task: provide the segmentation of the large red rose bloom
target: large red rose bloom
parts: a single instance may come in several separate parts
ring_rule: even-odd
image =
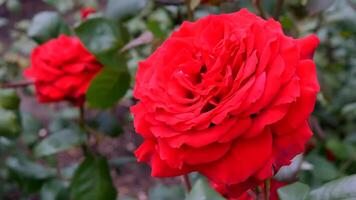
[[[192,23],[187,21],[175,32],[146,60],[139,64],[133,96],[140,101],[130,109],[134,116],[135,130],[144,137],[144,143],[135,151],[139,161],[149,163],[152,168],[152,175],[158,177],[175,176],[197,171],[203,174],[220,187],[237,197],[248,189],[257,185],[263,180],[272,176],[281,166],[289,164],[292,158],[303,151],[305,142],[312,136],[307,120],[313,109],[319,87],[316,75],[316,67],[311,57],[320,40],[313,35],[297,40],[284,35],[280,24],[272,19],[264,20],[244,9],[233,14],[211,15]]]
[[[84,102],[86,91],[89,86],[91,79],[98,73],[102,66],[95,58],[92,54],[87,51],[78,38],[62,35],[61,36],[35,48],[32,52],[31,57],[31,65],[24,73],[26,77],[35,81],[36,95],[39,101],[44,103],[51,102],[56,102],[64,100],[72,102],[73,104],[80,105]]]

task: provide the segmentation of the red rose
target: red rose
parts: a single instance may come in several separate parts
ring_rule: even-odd
[[[139,161],[149,163],[152,168],[152,175],[159,177],[175,176],[197,171],[207,176],[210,180],[238,196],[250,188],[260,184],[262,180],[271,177],[281,166],[289,164],[292,158],[303,151],[305,142],[313,135],[306,120],[313,110],[319,88],[315,65],[311,59],[314,51],[319,42],[318,38],[314,35],[297,40],[283,34],[281,25],[272,19],[266,21],[244,9],[233,14],[211,15],[192,23],[187,21],[175,32],[146,60],[139,64],[133,96],[140,101],[130,109],[134,116],[135,130],[144,137],[144,142],[135,153]]]
[[[233,197],[237,195],[235,195],[234,191],[229,191],[224,189],[226,188],[221,188],[220,186],[213,183],[212,186],[214,189],[229,200],[249,200],[262,199],[266,199],[264,191],[265,191],[264,184],[259,185],[259,189],[260,189],[259,193],[256,192],[255,188],[253,188],[245,192],[237,197]],[[292,183],[286,182],[282,182],[272,179],[271,179],[270,183],[269,200],[279,200],[278,193],[278,189],[285,186]]]
[[[82,8],[80,11],[82,20],[83,19],[87,19],[89,15],[96,13],[96,9],[91,7],[85,7],[87,8]]]
[[[234,193],[230,191],[222,191],[221,188],[216,188],[215,186],[215,189],[219,192],[225,197],[229,200],[248,200],[263,199],[267,199],[265,196],[264,189],[265,191],[264,184],[262,184],[259,186],[260,190],[258,194],[257,194],[255,190],[253,191],[252,189],[245,192],[243,194],[236,198],[230,196],[234,196]],[[268,199],[271,200],[279,200],[278,193],[278,189],[288,185],[292,183],[283,182],[280,182],[273,179],[271,179],[270,185],[270,189],[269,193],[270,195]]]
[[[35,81],[35,86],[37,97],[40,102],[55,102],[63,100],[67,100],[77,105],[81,105],[84,101],[86,91],[92,79],[102,67],[91,53],[87,51],[78,38],[61,35],[61,36],[35,48],[31,54],[31,67],[25,70],[25,76]]]

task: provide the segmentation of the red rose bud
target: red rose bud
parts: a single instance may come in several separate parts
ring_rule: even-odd
[[[269,178],[283,166],[290,164],[291,159],[304,150],[304,145],[312,135],[307,120],[313,110],[319,88],[315,65],[311,57],[319,42],[318,38],[312,35],[302,39],[293,39],[283,33],[280,23],[272,19],[265,20],[244,9],[236,13],[207,16],[195,22],[185,22],[150,56],[139,64],[134,91],[134,96],[139,102],[131,108],[134,118],[134,127],[145,140],[135,153],[139,161],[149,163],[152,168],[152,176],[161,177],[176,176],[196,171],[206,176],[217,185],[227,190],[233,190],[235,198]]]
[[[44,103],[51,102],[56,102],[64,100],[67,100],[78,106],[84,102],[86,91],[92,78],[98,73],[102,66],[101,65],[92,54],[87,51],[78,38],[61,35],[61,36],[35,48],[31,54],[31,66],[25,70],[24,74],[26,77],[35,81],[36,95],[39,101]]]
[[[332,161],[330,162],[335,162],[336,160],[336,158],[334,154],[331,150],[327,149],[326,150],[326,156],[327,160]]]
[[[85,7],[87,8],[83,8],[80,10],[81,14],[81,18],[82,20],[87,19],[89,15],[96,13],[96,9],[92,7]]]

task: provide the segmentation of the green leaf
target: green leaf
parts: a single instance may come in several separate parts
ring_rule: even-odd
[[[95,55],[96,57],[101,63],[104,67],[112,68],[113,69],[126,70],[127,68],[127,63],[126,65],[127,60],[126,55],[120,53],[119,48],[111,51],[100,53]]]
[[[65,34],[69,35],[70,33],[70,29],[68,25],[64,23],[64,22],[58,14],[58,13],[51,11],[45,11],[39,13],[35,15],[30,26],[28,30],[28,35],[39,44],[43,43],[49,40],[57,37],[61,34]]]
[[[7,0],[6,5],[7,9],[8,9],[12,12],[17,12],[21,11],[21,2],[20,4],[19,0]]]
[[[114,105],[118,100],[124,96],[130,85],[130,74],[126,71],[122,71],[116,70],[109,68],[103,68],[101,72],[93,79],[86,94],[87,100],[91,106],[99,108],[108,108]]]
[[[74,109],[69,107],[67,108],[63,108],[59,110],[58,111],[58,112],[52,113],[51,117],[55,118],[59,119],[58,118],[65,120],[71,121],[73,124],[73,120],[75,120],[79,118],[79,111],[78,109]],[[74,124],[76,124],[75,122]]]
[[[124,47],[125,41],[125,35],[119,24],[117,24],[113,21],[108,19],[102,18],[93,18],[85,21],[75,28],[75,32],[89,51],[93,53],[96,57],[105,67],[118,68],[124,68],[127,66],[124,64],[126,61],[125,57],[119,53],[120,48]]]
[[[172,186],[167,186],[162,184],[158,184],[149,191],[148,198],[150,200],[180,200],[184,198],[184,193],[185,195],[184,188],[181,186],[174,185]]]
[[[27,193],[31,193],[38,192],[41,188],[44,182],[55,176],[55,170],[46,168],[32,161],[25,159],[21,159],[13,157],[10,157],[10,158],[6,160],[6,165],[9,171],[9,176],[14,180],[15,180],[20,187],[23,192]]]
[[[58,117],[54,117],[54,119],[49,123],[48,128],[49,132],[53,133],[56,132],[60,131],[64,129],[70,129],[75,128],[73,129],[78,129],[78,125],[72,121]]]
[[[153,20],[149,20],[146,25],[149,30],[153,33],[155,37],[159,38],[163,38],[167,35],[166,34],[162,29],[159,22]]]
[[[100,132],[110,136],[115,137],[123,133],[123,130],[120,123],[119,122],[117,117],[113,114],[110,112],[106,111],[104,112],[100,112],[93,120],[90,124],[97,130]]]
[[[346,160],[347,159],[350,157],[348,148],[346,143],[343,142],[336,138],[332,138],[332,139],[327,140],[326,145],[327,149],[331,150],[332,152],[337,158]]]
[[[200,180],[197,180],[193,187],[191,192],[186,196],[185,200],[224,200],[224,198],[213,189],[211,188],[207,182],[203,179],[198,179]]]
[[[68,166],[61,169],[61,174],[64,179],[72,179],[73,176],[79,165],[79,163],[75,163],[73,164]]]
[[[310,199],[315,200],[347,200],[356,199],[356,175],[351,175],[353,176],[349,176],[333,181],[332,181],[316,189],[311,191],[310,195]]]
[[[85,45],[92,53],[97,54],[110,51],[118,48],[118,47],[123,45],[119,39],[120,36],[118,28],[114,22],[110,20],[103,18],[93,18],[87,20],[82,23],[75,29],[75,33],[79,36],[81,40]]]
[[[283,28],[289,30],[287,29],[292,29],[294,25],[294,23],[292,19],[288,16],[286,15],[284,15],[280,17],[280,20],[279,20],[282,25]]]
[[[36,142],[38,138],[38,134],[42,127],[43,127],[40,121],[33,116],[29,113],[25,112],[22,112],[21,115],[22,136],[23,139],[26,144],[31,145]]]
[[[291,163],[290,165],[281,167],[279,171],[275,174],[274,179],[275,179],[282,182],[290,182],[294,180],[295,180],[297,172],[300,170],[303,160],[303,156],[301,153],[293,158]]]
[[[16,91],[15,90],[7,89],[3,89],[1,90],[0,91],[0,108],[2,108],[8,110],[17,110],[19,106],[20,102],[20,99],[16,93]]]
[[[53,6],[58,10],[61,12],[65,12],[70,10],[73,9],[74,5],[74,1],[72,0],[43,0],[44,2]]]
[[[9,23],[9,20],[8,19],[4,17],[0,17],[0,28],[4,27],[5,26]]]
[[[118,20],[124,19],[129,17],[135,15],[147,5],[147,0],[109,0],[105,12],[106,16],[113,19]]]
[[[125,165],[129,163],[135,163],[137,160],[135,156],[119,156],[121,157],[111,159],[110,161],[110,165],[112,166],[116,166],[117,168],[121,168],[120,167]]]
[[[279,189],[278,190],[277,192],[280,200],[304,200],[307,198],[309,191],[310,190],[308,186],[302,183],[298,182],[291,184],[286,186]]]
[[[115,200],[117,193],[112,183],[109,169],[108,164],[106,159],[102,157],[95,157],[91,155],[88,155],[81,165],[78,168],[75,173],[72,181],[70,187],[70,193],[71,199],[80,200],[97,200],[101,199],[110,200]]]
[[[316,155],[311,155],[307,157],[307,159],[312,165],[313,163],[313,170],[312,172],[316,179],[317,179],[321,181],[328,181],[334,179],[338,176],[339,176],[339,173],[335,166],[332,164],[327,160],[326,159]]]
[[[55,171],[50,169],[45,168],[41,165],[36,163],[29,160],[15,158],[11,157],[12,158],[7,159],[6,163],[7,167],[18,174],[25,177],[30,178],[41,180],[47,179],[52,177],[55,175]]]
[[[69,200],[69,196],[67,192],[68,185],[66,182],[57,180],[52,180],[47,182],[42,186],[40,194],[41,199],[46,200]]]
[[[19,119],[16,113],[15,112],[2,109],[0,109],[0,136],[11,137],[15,137],[19,135],[21,129]]]
[[[74,147],[74,146],[82,144],[85,140],[85,136],[82,132],[78,130],[69,129],[65,129],[54,133],[50,135],[39,143],[39,144],[35,146],[34,151],[35,156],[39,157],[51,155],[70,148]]]

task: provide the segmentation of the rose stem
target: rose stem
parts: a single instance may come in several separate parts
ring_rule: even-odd
[[[84,129],[85,124],[85,120],[84,115],[85,117],[85,112],[84,105],[80,105],[79,110],[80,114],[79,112],[79,125],[82,126],[80,127]]]
[[[275,8],[274,17],[277,21],[279,17],[280,16],[284,1],[285,0],[276,0],[276,4]]]
[[[24,80],[26,81],[22,81],[14,83],[4,83],[0,84],[0,88],[15,88],[26,87],[30,85],[34,84],[34,81],[30,80]]]
[[[185,0],[185,2],[187,9],[188,19],[189,21],[193,21],[194,19],[194,13],[191,7],[191,0]]]
[[[187,174],[185,174],[181,176],[182,180],[183,183],[185,187],[187,192],[190,192],[192,187],[191,184],[189,177],[189,175]]]
[[[256,195],[256,200],[261,200],[261,188],[258,186],[256,186],[254,190],[254,191]]]
[[[265,180],[264,185],[264,194],[265,200],[269,200],[270,198],[270,184],[271,180],[270,179],[266,179],[268,180]]]
[[[163,5],[179,5],[184,4],[184,0],[155,0],[156,3]]]
[[[84,104],[82,104],[81,106],[80,104],[79,111],[79,124],[81,129],[84,130],[85,128],[85,113]],[[88,149],[86,145],[87,144],[82,144],[81,147],[84,154],[84,155],[88,155],[89,151],[88,153]],[[87,133],[87,135],[89,141],[89,136]]]
[[[265,13],[262,6],[261,5],[261,0],[252,0],[252,3],[257,11],[258,11],[260,16],[265,19],[266,18]]]

